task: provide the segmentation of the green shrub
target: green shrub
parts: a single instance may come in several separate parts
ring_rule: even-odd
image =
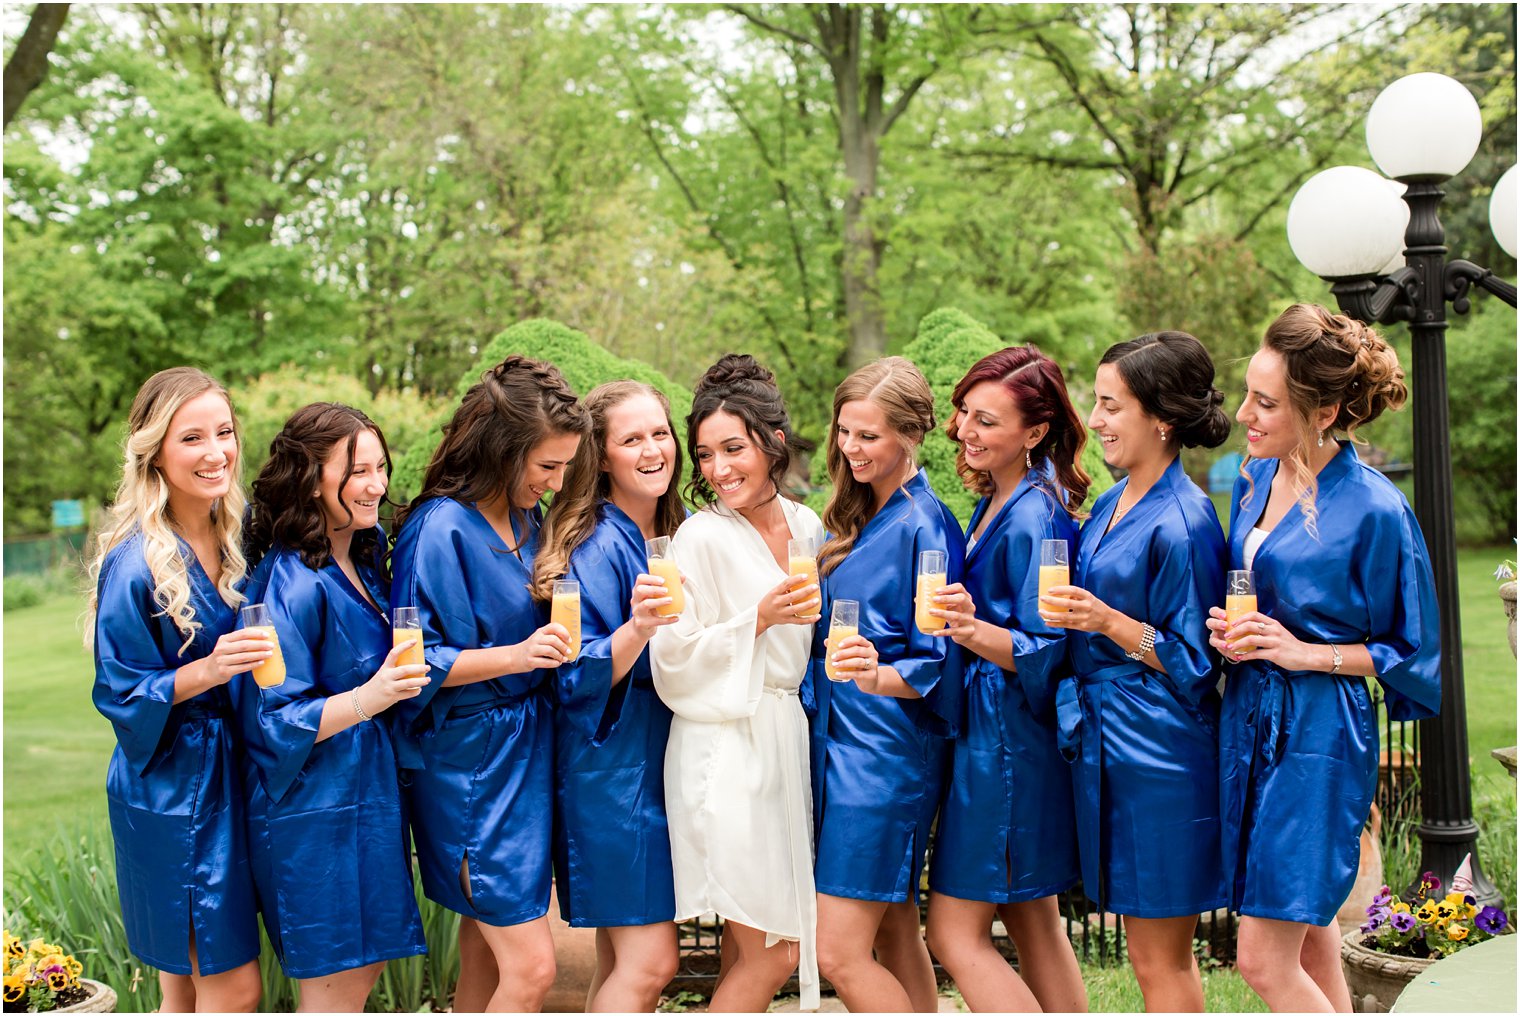
[[[1007,344],[970,315],[953,308],[942,308],[924,316],[913,340],[905,347],[904,354],[922,370],[936,396],[936,415],[941,424],[953,415],[951,396],[955,386],[975,362]],[[926,437],[920,456],[936,492],[963,523],[968,521],[978,499],[977,495],[965,489],[955,469],[955,447],[940,426]],[[1080,462],[1094,481],[1087,504],[1113,482],[1102,460],[1101,451],[1095,441],[1088,441]]]
[[[49,599],[60,596],[79,593],[85,583],[79,568],[69,565],[54,567],[40,573],[23,573],[6,576],[3,581],[3,610],[7,611],[36,606]]]
[[[1516,533],[1516,433],[1517,429],[1515,312],[1505,307],[1491,307],[1491,301],[1479,301],[1470,320],[1457,322],[1446,338],[1453,499],[1458,536],[1463,542],[1481,544],[1507,542]]]

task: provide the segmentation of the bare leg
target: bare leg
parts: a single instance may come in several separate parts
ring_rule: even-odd
[[[384,967],[384,961],[370,964],[319,977],[299,979],[299,1012],[362,1012],[366,1001]]]
[[[592,1003],[614,965],[615,961],[611,938],[606,928],[597,928],[595,933],[596,965],[588,988],[584,1011],[589,1012],[594,1011]]]
[[[478,929],[494,956],[498,973],[497,986],[484,1010],[490,1012],[539,1012],[556,976],[556,964],[552,939],[547,917],[540,917],[524,923],[502,927],[477,922]]]
[[[763,931],[730,921],[724,924],[724,951],[727,952],[731,939],[734,959],[728,971],[712,997],[709,1006],[710,1012],[765,1012],[776,994],[796,967],[799,955],[797,943],[782,941],[768,948],[764,945],[766,936]]]
[[[1193,932],[1197,922],[1196,915],[1171,918],[1148,918],[1123,917],[1130,959],[1149,1012],[1202,1012],[1204,1004],[1201,978],[1193,951]]]
[[[1058,898],[1053,895],[1029,901],[998,906],[998,912],[1016,948],[1025,983],[1046,1012],[1087,1012],[1088,999],[1080,968],[1060,914]]]
[[[158,1013],[188,1013],[195,1012],[195,989],[193,976],[175,974],[159,971],[159,977],[162,999]]]
[[[1302,956],[1310,926],[1301,923],[1254,917],[1242,916],[1240,920],[1237,947],[1237,966],[1242,976],[1272,1011],[1332,1012],[1337,1010],[1324,991],[1303,967]]]
[[[613,964],[591,999],[587,1012],[652,1012],[657,1006],[662,991],[676,974],[678,963],[676,927],[671,921],[651,925],[598,929],[598,943],[607,934],[614,956]]]
[[[967,1006],[974,1012],[1039,1012],[1040,1006],[1027,984],[992,944],[990,930],[995,908],[993,904],[932,893],[930,897],[928,932],[930,948],[953,978]]]
[[[1340,953],[1341,937],[1337,921],[1333,917],[1329,925],[1319,928],[1311,928],[1306,935],[1301,954],[1301,963],[1305,971],[1321,989],[1337,1012],[1352,1012],[1352,1007],[1349,989],[1345,980],[1344,968]]]
[[[484,1011],[496,989],[498,980],[497,964],[490,948],[481,932],[479,923],[472,918],[460,916],[458,939],[460,959],[460,974],[454,995],[452,1009],[457,1012],[479,1012]]]
[[[199,971],[198,957],[192,928],[188,949],[192,975],[177,975],[160,972],[160,983],[163,994],[162,1012],[256,1012],[262,993],[262,983],[257,959],[252,960],[232,970],[213,975],[202,975]]]
[[[875,947],[880,964],[893,974],[906,991],[914,1010],[920,1012],[936,1012],[938,1007],[938,985],[920,922],[918,907],[912,902],[887,903],[886,911],[876,936]]]
[[[888,903],[847,898],[818,893],[817,900],[818,959],[821,974],[831,982],[848,1009],[853,1012],[913,1012],[912,1002],[903,984],[873,956],[873,945],[887,909]]]
[[[735,939],[728,932],[728,923],[726,922],[719,928],[720,965],[714,984],[714,994],[718,989],[737,959],[738,949]]]

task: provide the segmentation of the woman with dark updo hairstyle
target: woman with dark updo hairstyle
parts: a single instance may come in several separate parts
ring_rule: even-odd
[[[562,486],[566,468],[592,427],[589,415],[554,365],[514,355],[488,371],[466,392],[426,470],[421,492],[403,514],[393,557],[393,604],[417,606],[432,682],[397,708],[406,726],[403,763],[412,769],[409,802],[422,883],[427,897],[460,915],[460,980],[454,996],[454,1011],[538,1011],[555,978],[555,958],[547,920],[553,802],[553,732],[548,679],[570,654],[570,634],[562,624],[542,624],[531,587],[542,496]]]
[[[808,720],[798,694],[807,670],[820,601],[818,585],[788,573],[788,540],[805,537],[821,544],[824,529],[815,512],[780,493],[795,441],[773,375],[748,355],[729,354],[710,367],[697,384],[687,425],[693,471],[688,490],[703,506],[680,526],[671,545],[685,584],[686,607],[676,623],[657,629],[651,644],[655,688],[673,713],[665,757],[666,804],[673,865],[677,923],[710,913],[723,917],[725,966],[712,1000],[712,1010],[763,1012],[798,963],[803,1009],[819,1005],[812,853]]]
[[[1061,742],[1075,764],[1076,809],[1084,891],[1103,908],[1123,916],[1131,960],[1149,1011],[1202,1011],[1205,998],[1191,944],[1197,917],[1226,900],[1221,866],[1218,782],[1218,661],[1203,626],[1210,605],[1223,601],[1226,544],[1211,502],[1182,470],[1181,448],[1220,446],[1231,432],[1209,356],[1196,337],[1165,330],[1115,345],[1102,356],[1094,384],[1095,406],[1088,422],[1101,441],[1105,461],[1128,475],[1098,498],[1080,534],[1071,586],[1055,586],[1040,602],[1046,624],[1071,631],[1067,639],[1074,676],[1057,691]]]
[[[1424,539],[1406,499],[1381,473],[1358,460],[1356,429],[1403,405],[1408,393],[1396,353],[1379,335],[1358,321],[1313,305],[1292,305],[1269,327],[1246,372],[1246,394],[1236,419],[1246,427],[1248,457],[1235,488],[1230,537],[1230,568],[1253,571],[1258,607],[1230,624],[1218,605],[1210,608],[1211,643],[1230,664],[1220,732],[1225,875],[1240,922],[1238,964],[1243,977],[1274,1011],[1349,1011],[1351,1001],[1342,971],[1336,914],[1352,890],[1359,862],[1359,835],[1370,812],[1378,770],[1377,721],[1366,678],[1381,684],[1391,720],[1432,718],[1440,708],[1439,611]]]
[[[232,683],[250,764],[245,766],[252,868],[269,937],[286,975],[299,981],[301,1011],[361,1011],[387,960],[423,953],[425,945],[414,892],[389,707],[416,695],[428,682],[426,665],[398,665],[397,659],[411,644],[393,645],[385,555],[387,540],[378,522],[391,468],[386,441],[372,420],[356,409],[334,403],[313,403],[294,413],[271,444],[271,454],[253,485],[252,511],[245,529],[248,561],[256,567],[247,589],[251,601],[267,604],[287,669],[283,684],[266,688],[245,677]]]

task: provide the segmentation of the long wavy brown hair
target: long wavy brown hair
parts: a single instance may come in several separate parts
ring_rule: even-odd
[[[841,410],[848,402],[869,400],[882,410],[889,428],[909,461],[914,462],[925,435],[935,426],[934,397],[926,378],[912,362],[900,356],[881,358],[854,371],[835,390],[826,464],[834,488],[821,519],[831,536],[818,556],[819,573],[826,576],[847,557],[860,533],[875,513],[874,493],[870,485],[856,481],[836,438]]]
[[[609,411],[641,394],[654,398],[662,408],[675,448],[669,486],[657,503],[655,513],[655,535],[672,536],[686,516],[679,485],[683,457],[671,421],[669,400],[653,386],[629,379],[601,384],[587,395],[582,404],[590,415],[592,427],[589,438],[581,442],[569,467],[563,489],[555,496],[544,522],[534,566],[533,593],[538,599],[550,600],[554,581],[566,575],[574,551],[590,537],[596,526],[599,504],[611,498],[611,477],[605,469]]]
[[[342,488],[354,474],[356,445],[359,434],[368,429],[381,443],[384,467],[389,475],[391,464],[387,441],[378,426],[360,410],[333,402],[312,403],[294,412],[270,444],[270,456],[252,485],[251,515],[245,526],[245,551],[251,569],[278,543],[297,551],[303,563],[314,570],[324,567],[333,553],[321,502],[310,494],[321,485],[323,466],[340,443],[347,457],[339,489],[339,503],[348,514],[348,525],[354,518],[342,496]],[[378,528],[353,534],[350,557],[383,570],[385,550]]]
[[[414,509],[432,498],[447,497],[466,503],[484,502],[506,496],[514,528],[526,538],[527,512],[510,504],[510,495],[522,478],[528,456],[538,443],[551,435],[574,434],[584,439],[591,429],[590,417],[556,366],[514,354],[487,372],[466,392],[427,467],[420,492],[397,516],[398,534]]]

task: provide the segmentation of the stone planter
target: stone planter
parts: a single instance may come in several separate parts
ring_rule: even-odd
[[[1499,586],[1499,594],[1502,601],[1507,619],[1507,632],[1512,655],[1516,654],[1517,581],[1508,581]]]
[[[84,1000],[69,1006],[57,1008],[54,1012],[115,1012],[117,1008],[117,996],[114,990],[106,984],[86,978],[80,978],[81,986],[91,991],[90,996]]]
[[[1353,1011],[1365,1013],[1389,1013],[1399,995],[1413,979],[1435,962],[1434,957],[1424,959],[1395,956],[1363,947],[1359,941],[1365,936],[1359,931],[1352,931],[1343,937],[1341,951],[1345,975],[1352,999]]]

